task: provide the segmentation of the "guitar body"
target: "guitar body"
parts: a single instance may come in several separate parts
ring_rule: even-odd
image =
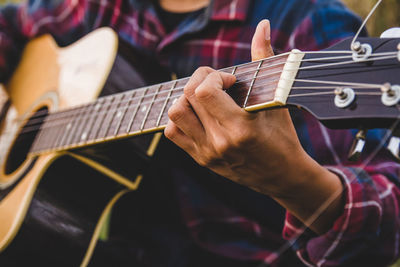
[[[142,173],[151,172],[149,153],[154,147],[151,136],[143,134],[161,131],[168,121],[168,110],[183,93],[183,89],[189,78],[156,84],[169,78],[169,73],[144,53],[127,50],[123,43],[117,44],[117,38],[111,30],[103,28],[95,31],[77,42],[65,48],[59,48],[49,36],[43,36],[29,43],[24,51],[21,62],[6,88],[11,101],[0,112],[0,264],[20,266],[27,261],[43,266],[75,266],[83,262],[86,266],[94,247],[93,242],[97,237],[111,206],[125,193],[137,189]],[[308,110],[319,120],[334,128],[350,128],[354,125],[364,128],[398,128],[400,92],[398,39],[375,40],[363,38],[361,42],[370,43],[371,53],[362,60],[353,60],[352,52],[342,50],[350,46],[351,39],[344,41],[337,46],[322,52],[302,52],[297,50],[265,59],[219,70],[236,75],[237,81],[227,92],[239,106],[250,112],[285,106],[295,106]],[[118,249],[100,246],[95,260],[103,265],[113,265]],[[130,90],[120,94],[121,89],[141,87],[136,90]],[[129,64],[134,61],[141,66]],[[152,73],[159,74],[155,79]],[[117,56],[117,50],[123,54]]]
[[[119,191],[136,189],[136,174],[141,172],[146,158],[142,153],[132,153],[136,143],[122,141],[108,145],[99,145],[82,150],[63,152],[51,152],[37,156],[27,156],[35,136],[36,131],[25,133],[20,130],[28,123],[40,123],[48,112],[53,112],[96,100],[105,87],[117,90],[122,86],[143,86],[143,80],[134,75],[122,85],[118,76],[113,78],[109,73],[115,73],[125,66],[117,64],[118,39],[115,33],[108,29],[103,28],[86,36],[77,42],[65,48],[59,48],[50,36],[42,36],[32,41],[26,46],[20,63],[7,87],[11,103],[1,125],[0,154],[0,265],[19,266],[26,262],[38,263],[42,266],[75,266],[81,263],[96,227],[104,209]],[[101,255],[107,255],[106,251],[99,251],[97,259],[105,263]],[[145,146],[140,146],[139,151],[145,150]],[[38,119],[31,118],[33,113]],[[134,78],[136,83],[131,84]],[[152,140],[147,137],[145,141]]]

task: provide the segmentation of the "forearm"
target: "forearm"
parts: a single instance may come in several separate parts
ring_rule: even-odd
[[[331,228],[334,222],[342,213],[344,208],[343,187],[339,177],[325,168],[321,166],[305,154],[301,164],[297,164],[295,168],[290,168],[288,174],[293,182],[288,188],[280,190],[282,193],[272,196],[273,198],[312,230],[318,234],[323,234]]]

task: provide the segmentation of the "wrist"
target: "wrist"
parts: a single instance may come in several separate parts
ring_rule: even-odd
[[[310,228],[317,233],[323,233],[330,229],[334,222],[340,215],[343,211],[344,207],[343,191],[343,186],[340,179],[337,175],[320,165],[307,155],[307,158],[303,158],[299,163],[295,165],[286,172],[290,177],[285,177],[282,182],[286,181],[287,187],[283,182],[271,196],[273,198],[290,212],[304,223]]]

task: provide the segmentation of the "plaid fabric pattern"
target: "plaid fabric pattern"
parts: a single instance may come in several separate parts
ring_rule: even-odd
[[[156,56],[161,63],[180,77],[188,76],[198,67],[204,65],[220,68],[249,61],[251,39],[257,24],[261,19],[267,18],[271,21],[273,47],[277,53],[296,48],[303,50],[319,50],[355,33],[361,22],[338,0],[215,0],[201,13],[188,17],[172,32],[167,33],[150,1],[128,0],[31,0],[19,6],[10,5],[0,10],[0,80],[6,81],[16,64],[23,46],[27,40],[43,33],[51,33],[60,45],[68,44],[94,29],[103,26],[113,27],[120,37],[144,54]],[[227,206],[203,188],[181,170],[176,170],[177,193],[180,200],[182,215],[193,239],[208,251],[242,261],[256,261],[270,265],[292,266],[299,265],[305,266],[384,265],[394,260],[398,255],[399,229],[399,202],[398,175],[400,165],[393,162],[385,150],[381,150],[367,165],[355,166],[345,160],[354,135],[353,131],[332,131],[325,128],[309,115],[301,112],[294,112],[293,117],[301,142],[306,151],[322,164],[341,177],[345,190],[346,205],[342,215],[337,219],[330,231],[318,237],[303,226],[296,218],[289,214],[281,222],[284,226],[266,225],[256,219],[243,215],[235,209],[235,205]],[[257,209],[263,219],[280,223],[277,213],[282,212],[274,202],[265,200],[262,207],[260,202],[252,202],[248,209]],[[384,133],[376,131],[369,134],[368,153],[378,146]],[[284,260],[288,252],[289,247],[301,262],[294,259]],[[254,194],[241,188],[242,192],[237,198]]]

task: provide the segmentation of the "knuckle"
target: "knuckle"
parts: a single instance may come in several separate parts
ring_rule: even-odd
[[[194,73],[194,75],[208,75],[210,72],[215,71],[210,67],[206,66],[202,66],[198,68]]]
[[[180,121],[184,115],[185,113],[184,109],[181,105],[177,104],[174,104],[168,111],[168,117],[169,117],[171,121],[176,122]]]
[[[220,158],[224,158],[232,149],[232,146],[230,142],[229,143],[227,139],[220,139],[222,140],[218,140],[218,141],[215,145],[216,157]]]
[[[206,101],[214,95],[214,91],[212,87],[208,86],[199,86],[195,91],[196,98],[202,101]]]
[[[232,143],[233,147],[237,148],[250,145],[253,141],[254,143],[254,135],[251,131],[242,129],[241,130],[234,132],[232,136]]]
[[[218,160],[215,156],[207,155],[208,156],[203,156],[199,158],[196,160],[199,165],[203,167],[210,168],[216,165],[216,163]]]
[[[164,131],[164,134],[168,139],[173,140],[175,137],[177,133],[176,129],[175,129],[172,127],[166,127]]]

